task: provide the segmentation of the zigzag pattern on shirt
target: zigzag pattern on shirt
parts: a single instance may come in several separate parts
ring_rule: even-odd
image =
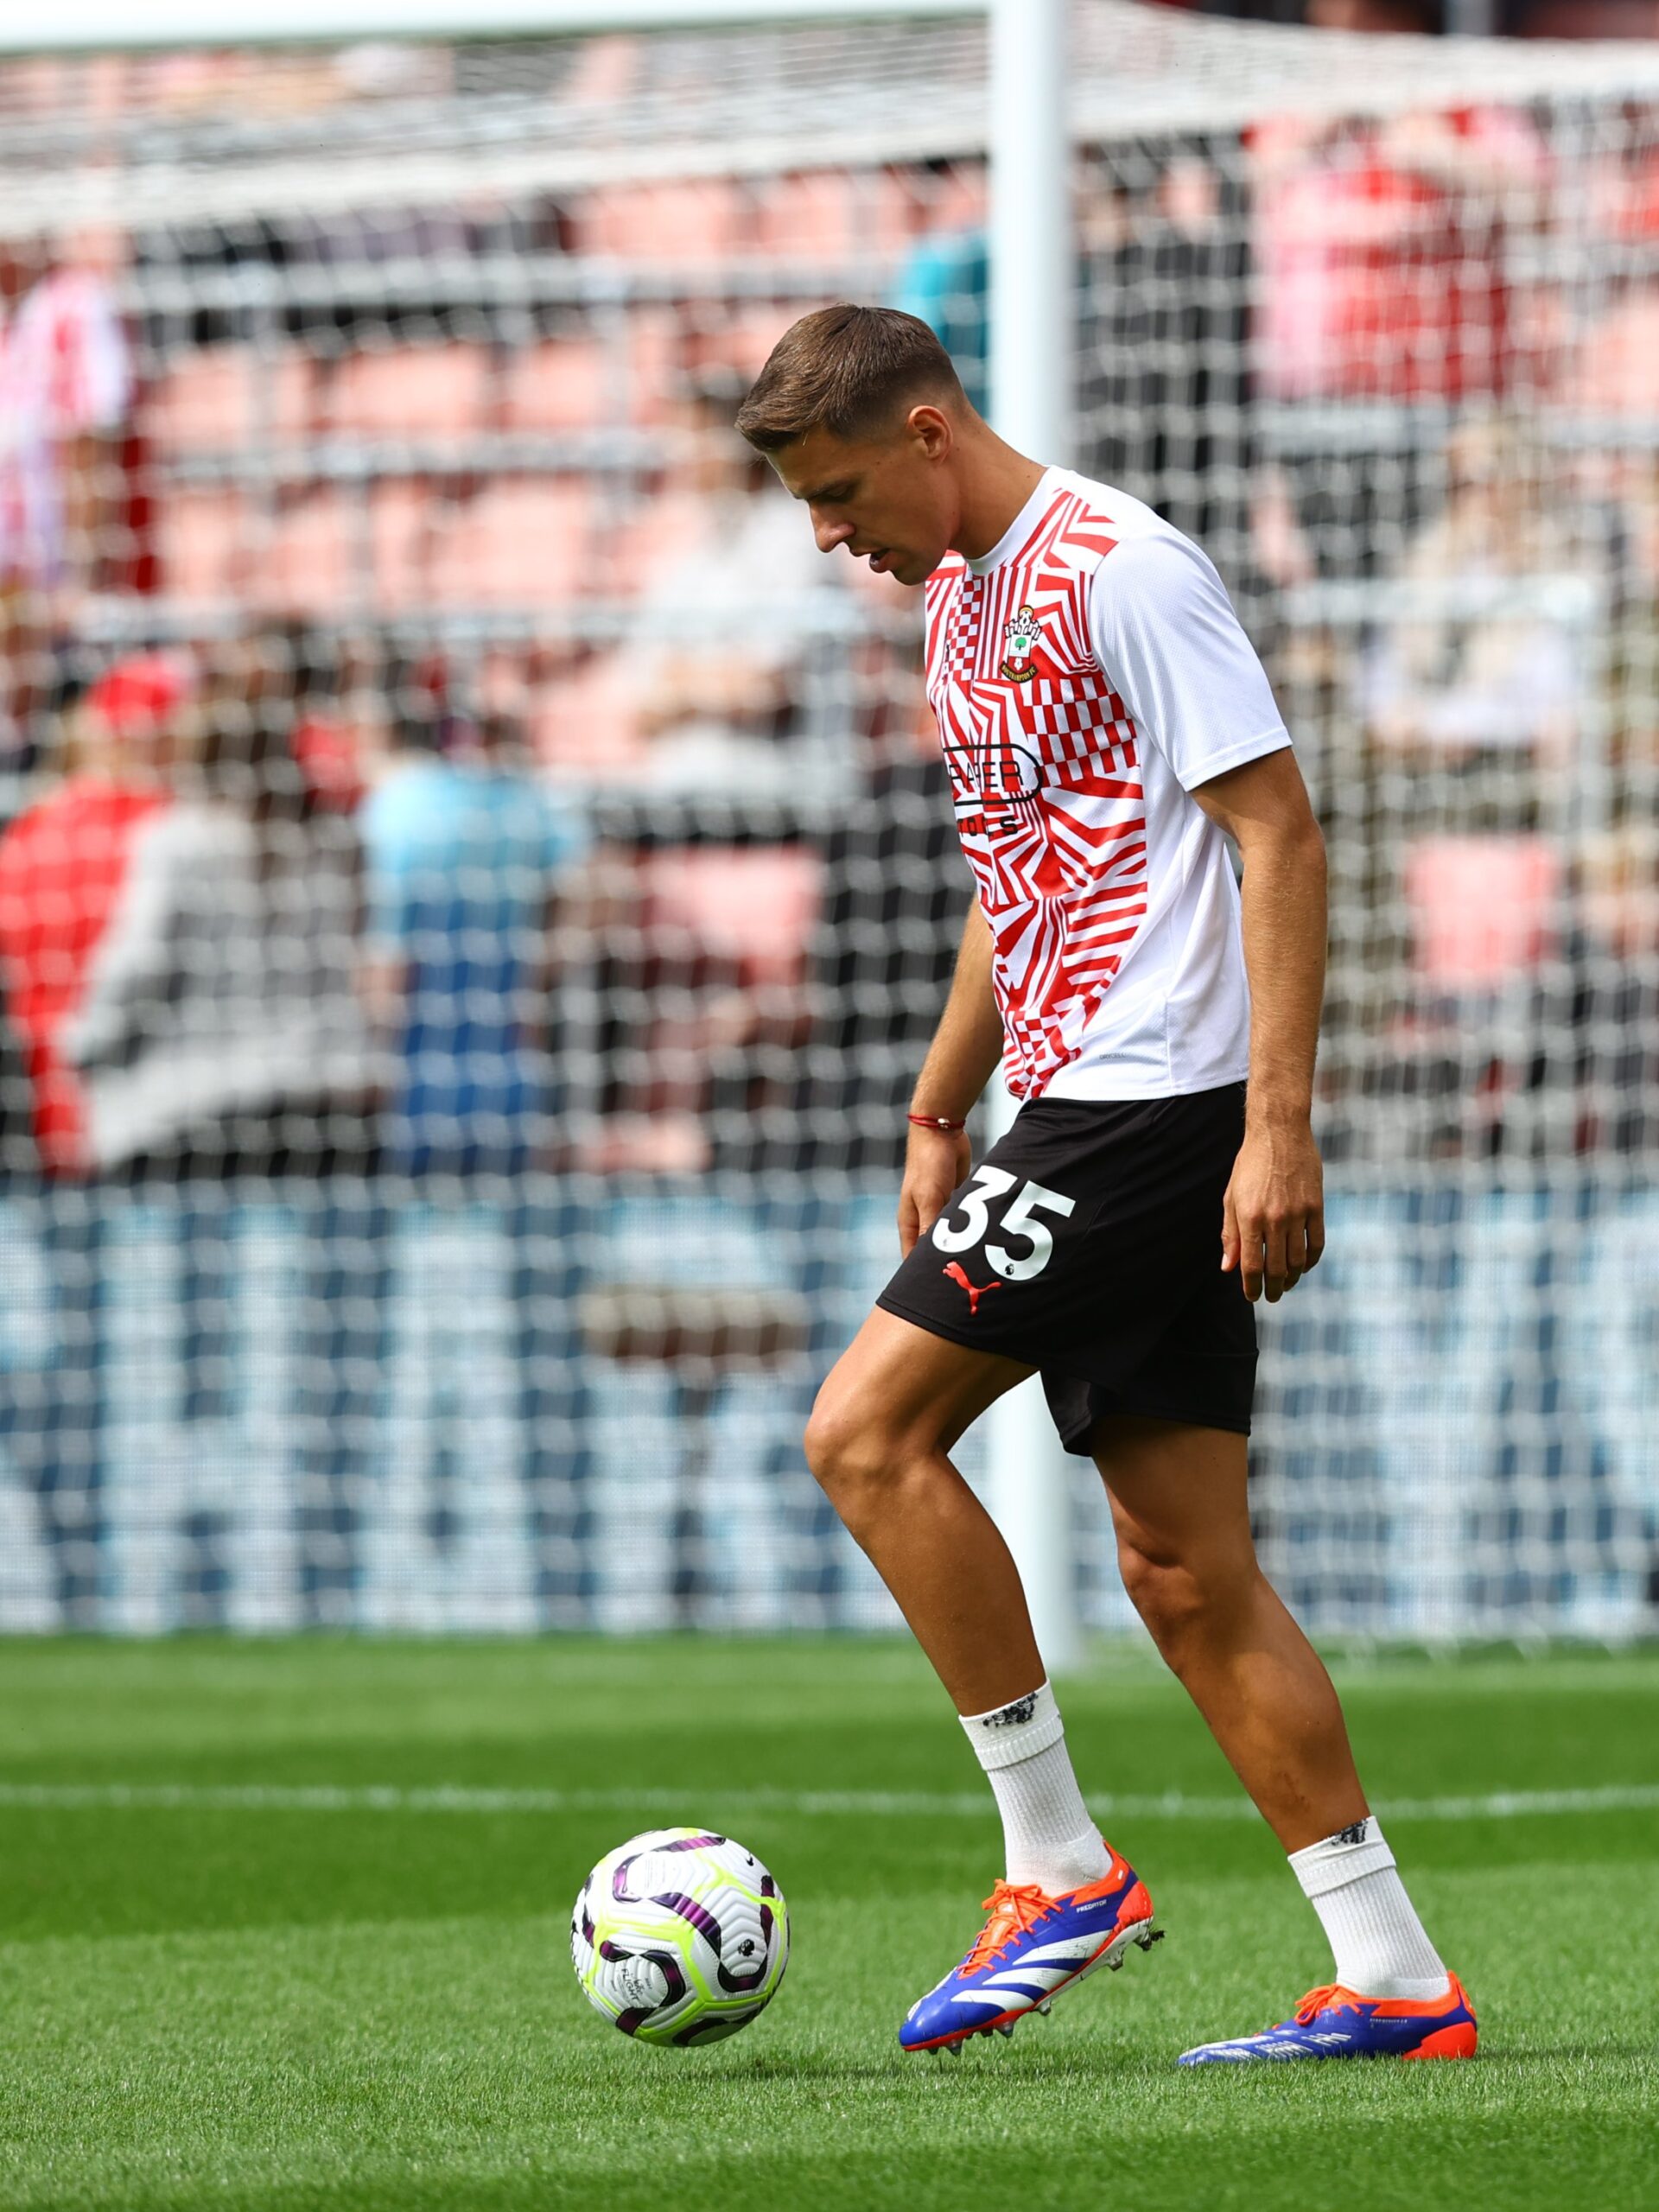
[[[1005,1076],[1017,1097],[1034,1096],[1077,1052],[1147,911],[1147,824],[1135,724],[1096,659],[1089,636],[1088,594],[1096,570],[1115,545],[1108,524],[1077,493],[1059,489],[1020,553],[982,578],[952,555],[926,586],[928,687],[952,782],[958,830],[995,943],[995,984],[1006,1032]],[[1004,674],[1010,628],[1027,608],[1037,618],[1038,639],[1022,680]]]

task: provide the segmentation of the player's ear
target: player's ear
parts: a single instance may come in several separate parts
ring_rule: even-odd
[[[923,403],[911,408],[906,419],[906,435],[918,445],[930,461],[938,461],[948,457],[954,447],[954,429],[948,415],[936,404]]]

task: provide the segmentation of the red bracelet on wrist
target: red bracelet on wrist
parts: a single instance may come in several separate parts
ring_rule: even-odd
[[[965,1130],[966,1122],[912,1112],[906,1117],[908,1123],[946,1134],[958,1134]]]

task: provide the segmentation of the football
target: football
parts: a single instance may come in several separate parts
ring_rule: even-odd
[[[583,1885],[571,1916],[571,1956],[581,1987],[593,2006],[622,2032],[643,2042],[680,2048],[715,2042],[736,2032],[763,2012],[781,1983],[790,1954],[787,1907],[770,1872],[741,1844],[710,1830],[681,1827],[648,1831],[630,1839],[599,1860]]]

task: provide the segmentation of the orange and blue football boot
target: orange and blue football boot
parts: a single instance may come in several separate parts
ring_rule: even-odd
[[[1103,1878],[1071,1891],[1052,1894],[1037,1886],[998,1881],[983,1904],[990,1916],[972,1947],[951,1973],[913,2006],[899,2030],[900,2044],[907,2052],[957,2050],[969,2038],[994,2031],[1010,2036],[1017,2021],[1029,2012],[1047,2013],[1052,1999],[1103,1965],[1116,1970],[1133,1944],[1147,1950],[1163,1934],[1154,1926],[1152,1898],[1131,1867],[1116,1852]]]
[[[1179,2065],[1356,2058],[1459,2059],[1474,2056],[1478,2043],[1478,2025],[1473,2006],[1456,1975],[1450,1975],[1446,1993],[1433,2000],[1371,1999],[1337,1984],[1315,1989],[1304,1998],[1291,2018],[1249,2037],[1200,2045],[1180,2055]]]

